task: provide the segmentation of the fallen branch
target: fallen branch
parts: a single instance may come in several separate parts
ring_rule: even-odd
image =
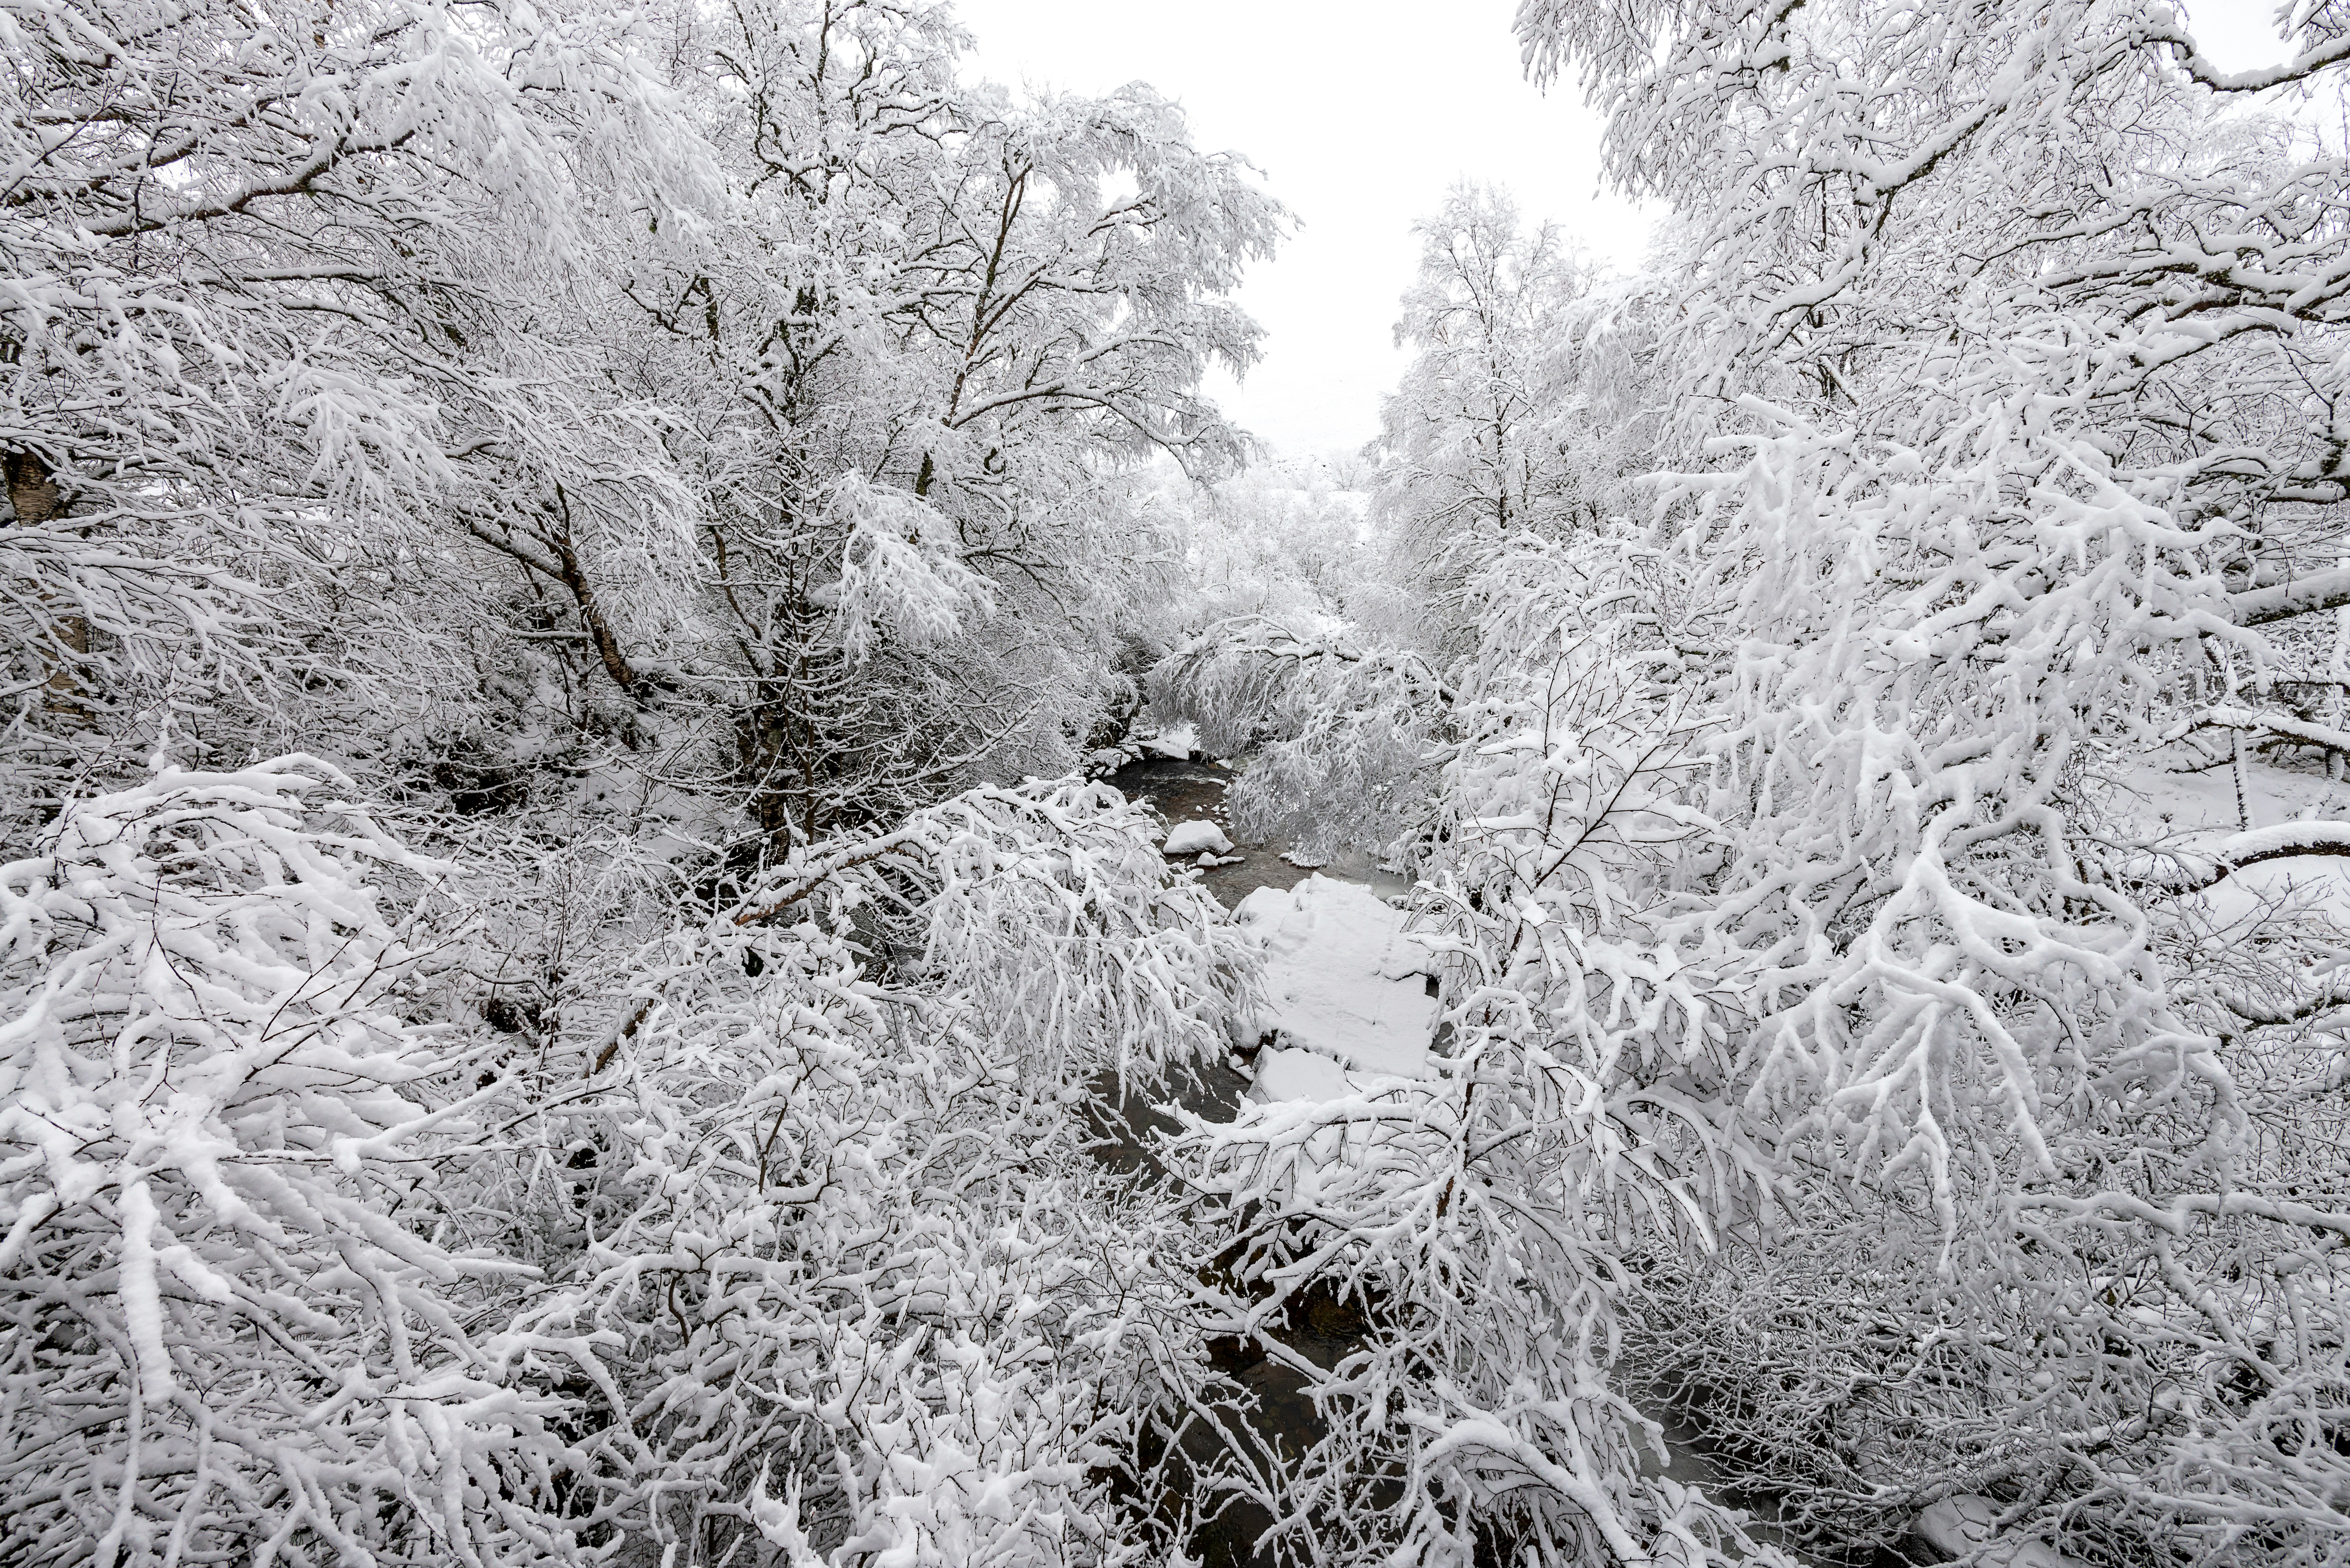
[[[2295,743],[2313,746],[2350,757],[2350,732],[2227,704],[2207,709],[2166,734],[2165,740],[2174,740],[2197,728],[2224,728],[2265,734]]]
[[[2182,865],[2195,867],[2194,879],[2173,884],[2170,891],[2182,895],[2201,892],[2239,871],[2267,861],[2307,856],[2350,857],[2350,822],[2293,822],[2232,835],[2215,845],[2176,853]]]
[[[2258,626],[2350,605],[2350,568],[2335,567],[2282,583],[2228,595],[2236,624],[2242,627]]]

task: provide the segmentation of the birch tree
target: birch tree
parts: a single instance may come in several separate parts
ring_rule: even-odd
[[[1416,351],[1398,388],[1383,400],[1376,495],[1382,518],[1396,531],[1413,571],[1428,578],[1433,603],[1454,599],[1484,557],[1520,531],[1555,531],[1571,516],[1569,441],[1552,427],[1563,389],[1564,317],[1591,286],[1594,270],[1553,223],[1526,231],[1510,197],[1493,189],[1465,184],[1454,188],[1440,211],[1416,226],[1423,249],[1416,278],[1404,296],[1395,341]]]

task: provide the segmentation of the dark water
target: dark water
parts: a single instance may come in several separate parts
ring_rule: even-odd
[[[1244,1055],[1234,1055],[1170,1085],[1123,1095],[1113,1075],[1096,1080],[1097,1156],[1113,1168],[1148,1179],[1166,1175],[1152,1147],[1156,1135],[1177,1131],[1177,1122],[1160,1107],[1168,1100],[1211,1121],[1232,1120],[1251,1082]],[[1219,1371],[1246,1394],[1249,1407],[1234,1416],[1243,1428],[1230,1434],[1235,1447],[1274,1463],[1302,1454],[1321,1434],[1322,1425],[1300,1376],[1253,1344],[1224,1339],[1209,1347]],[[1131,799],[1145,801],[1173,825],[1201,820],[1214,822],[1232,838],[1224,794],[1239,773],[1211,763],[1149,759],[1122,768],[1107,781]],[[1274,1520],[1257,1505],[1232,1501],[1194,1532],[1187,1547],[1204,1568],[1270,1568],[1275,1558],[1256,1545]],[[1306,1297],[1274,1331],[1282,1344],[1326,1369],[1361,1342],[1360,1316],[1340,1303]],[[1240,860],[1191,872],[1228,909],[1263,887],[1287,889],[1315,872],[1280,858],[1278,846],[1235,843]],[[1378,873],[1365,856],[1318,868],[1324,873],[1399,892],[1408,885],[1399,877]],[[1169,1467],[1180,1488],[1187,1458],[1206,1465],[1222,1440],[1212,1432],[1200,1431]]]

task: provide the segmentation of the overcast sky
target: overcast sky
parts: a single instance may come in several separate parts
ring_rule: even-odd
[[[1438,206],[1450,184],[1464,176],[1507,186],[1528,220],[1556,219],[1596,254],[1627,268],[1640,258],[1648,222],[1598,183],[1596,120],[1568,90],[1541,95],[1523,80],[1509,26],[1516,0],[1192,0],[1154,5],[1112,0],[957,0],[956,11],[976,37],[975,73],[1004,82],[1099,93],[1140,78],[1184,105],[1199,144],[1246,153],[1302,225],[1278,259],[1253,273],[1241,301],[1269,331],[1264,359],[1242,386],[1212,389],[1229,412],[1287,452],[1358,447],[1375,432],[1378,396],[1394,382],[1402,361],[1391,340],[1397,302],[1417,260],[1409,225]],[[2204,0],[2189,7],[2206,47],[2231,67],[2282,57],[2271,33],[2272,0]]]

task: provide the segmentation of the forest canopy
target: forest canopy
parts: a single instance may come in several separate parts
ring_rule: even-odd
[[[1098,97],[986,83],[936,0],[0,0],[0,1563],[556,1565],[1688,1564],[1913,1562],[2318,1568],[2350,1548],[2350,16],[2288,5],[2284,64],[2225,71],[2169,4],[1522,0],[1504,50],[1604,115],[1607,180],[1662,215],[1646,261],[1622,270],[1474,182],[1422,218],[1395,335],[1409,361],[1360,453],[1272,454],[1202,391],[1265,347],[1236,293],[1294,223],[1263,176],[1140,82]],[[1400,986],[1430,999],[1405,1070],[1339,1055],[1307,1095],[1275,1088],[1291,953],[1263,902],[1220,903],[1222,827],[1177,839],[1146,794],[1190,767],[1269,892],[1274,860],[1390,878]]]

